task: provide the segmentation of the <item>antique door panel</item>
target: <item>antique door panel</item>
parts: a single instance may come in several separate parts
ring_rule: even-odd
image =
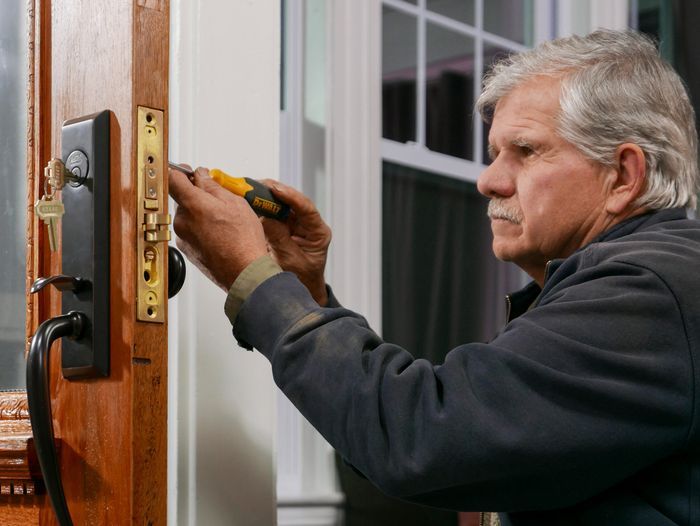
[[[137,305],[144,300],[138,285],[144,274],[136,239],[144,236],[144,219],[137,202],[138,177],[145,177],[144,158],[137,158],[139,130],[157,136],[162,149],[150,161],[163,182],[152,197],[167,207],[167,160],[169,0],[123,0],[108,2],[85,0],[30,0],[30,120],[27,289],[36,278],[62,273],[62,242],[55,253],[49,251],[45,226],[33,216],[31,204],[44,193],[43,168],[52,157],[61,157],[61,129],[65,121],[108,110],[109,120],[109,297],[109,376],[68,380],[62,375],[60,343],[54,343],[50,356],[50,391],[54,430],[58,445],[58,461],[68,509],[74,524],[166,524],[167,297],[151,298],[153,320],[138,321]],[[27,431],[25,395],[0,393],[0,524],[56,524],[56,518],[41,483]],[[62,314],[61,293],[50,286],[27,298],[28,341],[43,320]],[[167,261],[166,237],[161,231],[158,254]],[[142,121],[146,115],[157,116],[157,127]],[[22,470],[10,473],[8,457]],[[157,230],[166,230],[167,219],[162,216]],[[165,285],[167,270],[164,266],[158,281]],[[58,235],[59,240],[74,234],[64,231]],[[2,423],[12,418],[12,425]]]

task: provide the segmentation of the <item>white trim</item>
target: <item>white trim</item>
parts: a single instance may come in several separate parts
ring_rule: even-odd
[[[475,183],[484,168],[481,164],[432,151],[415,143],[401,143],[385,139],[381,140],[382,156],[384,160],[430,172],[447,176],[461,180]]]
[[[417,99],[416,130],[416,141],[422,145],[426,143],[427,89],[426,83],[427,79],[426,71],[427,67],[426,61],[427,51],[427,26],[425,18],[425,0],[418,0],[417,35],[416,90]]]
[[[342,515],[335,506],[317,506],[316,507],[292,508],[280,508],[278,516],[278,526],[340,526],[342,523]]]
[[[286,1],[286,35],[284,48],[285,54],[285,107],[280,116],[280,166],[284,167],[280,174],[281,181],[296,188],[302,188],[302,164],[303,140],[302,125],[303,75],[294,73],[302,71],[303,63],[303,6],[301,1]]]
[[[629,4],[628,0],[590,0],[590,29],[594,30],[598,28],[621,29],[625,29],[629,27]]]
[[[475,101],[481,91],[483,72],[485,66],[483,54],[484,46],[484,42],[483,38],[475,38],[474,55],[474,70],[473,91]],[[483,136],[483,125],[481,117],[478,111],[472,112],[473,147],[473,159],[475,163],[482,164],[483,150],[482,146]],[[475,7],[475,23],[477,28],[483,29],[483,19],[484,13],[483,4],[483,0],[477,0]]]
[[[589,16],[589,3],[578,0],[558,0],[557,5],[557,37],[564,37],[576,34],[584,34],[588,32]]]
[[[330,94],[331,111],[329,124],[330,146],[328,165],[332,188],[329,223],[335,233],[329,256],[329,277],[340,300],[346,306],[364,314],[373,328],[381,332],[381,137],[381,2],[377,0],[362,1],[332,0],[331,48],[329,63],[332,70]]]
[[[629,27],[629,0],[591,0],[585,3],[578,0],[559,0],[557,14],[558,36],[568,36],[574,34],[585,35],[598,28],[623,29]]]
[[[547,40],[554,38],[556,34],[556,25],[555,10],[554,3],[558,0],[534,0],[534,43],[535,46]]]
[[[275,523],[274,416],[275,398],[269,363],[262,355],[238,350],[223,310],[225,295],[189,263],[187,280],[177,298],[170,302],[169,350],[168,465],[168,524],[191,526],[198,524],[231,524],[235,526]],[[221,167],[252,178],[275,177],[279,169],[279,2],[254,2],[215,3],[199,0],[172,0],[171,11],[173,24],[170,87],[170,156],[174,161]],[[201,81],[215,78],[216,82]]]
[[[475,19],[475,25],[473,26],[441,14],[430,11],[425,6],[425,0],[418,0],[418,5],[414,5],[408,4],[399,0],[383,0],[382,4],[391,8],[414,16],[418,18],[450,30],[476,39],[482,38],[487,42],[496,46],[515,51],[522,51],[530,48],[520,43],[508,39],[495,34],[484,31],[478,20],[478,15]],[[483,11],[483,0],[478,0],[475,6],[476,12]]]

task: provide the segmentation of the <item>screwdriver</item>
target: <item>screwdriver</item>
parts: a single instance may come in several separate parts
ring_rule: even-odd
[[[288,217],[290,210],[288,205],[280,201],[273,195],[268,187],[253,179],[241,177],[233,177],[218,169],[211,169],[209,172],[210,177],[218,184],[228,191],[244,198],[255,212],[260,215],[283,221]],[[194,171],[172,162],[168,162],[170,168],[183,172],[193,183]]]

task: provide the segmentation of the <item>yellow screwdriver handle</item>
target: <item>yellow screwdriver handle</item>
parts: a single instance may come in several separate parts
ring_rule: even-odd
[[[277,199],[271,192],[269,188],[253,179],[245,178],[233,177],[218,169],[211,169],[209,172],[210,177],[221,186],[227,190],[246,199],[252,208],[260,215],[277,219],[282,220],[286,219],[289,214],[290,210],[289,206]]]
[[[244,198],[247,192],[254,190],[253,186],[247,183],[245,179],[233,177],[218,169],[211,169],[209,172],[210,177],[222,187],[231,192]]]

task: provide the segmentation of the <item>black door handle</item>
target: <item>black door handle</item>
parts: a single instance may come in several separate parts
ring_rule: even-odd
[[[82,312],[72,312],[43,321],[32,338],[27,360],[27,393],[29,413],[34,439],[34,445],[46,489],[60,526],[72,526],[72,522],[65,498],[56,454],[50,401],[49,380],[49,354],[52,343],[59,338],[66,336],[76,339],[80,338],[87,323],[87,317]]]
[[[181,252],[176,248],[168,245],[168,298],[171,298],[179,292],[184,283],[186,276],[186,269],[185,260]]]

